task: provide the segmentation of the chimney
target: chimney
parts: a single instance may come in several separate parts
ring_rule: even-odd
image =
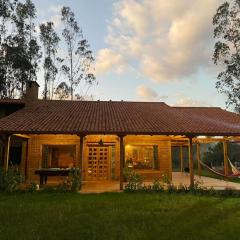
[[[36,81],[28,81],[26,84],[26,90],[25,99],[28,100],[38,100],[38,90],[40,86],[39,85]]]

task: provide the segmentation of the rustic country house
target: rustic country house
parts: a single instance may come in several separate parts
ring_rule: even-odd
[[[193,159],[193,145],[197,146],[197,158],[198,170],[201,171],[199,145],[206,142],[217,141],[223,142],[224,148],[224,167],[226,175],[228,171],[227,152],[227,141],[239,141],[240,131],[240,115],[217,108],[199,107],[171,107],[162,102],[137,102],[115,101],[78,101],[38,100],[38,84],[34,82],[28,82],[25,100],[0,100],[0,107],[0,157],[1,165],[6,169],[11,165],[17,165],[25,176],[28,181],[38,181],[38,174],[42,176],[41,183],[45,183],[47,175],[64,175],[70,167],[80,167],[83,181],[119,181],[121,190],[124,182],[123,172],[124,166],[134,169],[142,174],[145,179],[152,179],[167,174],[171,179],[172,173],[172,147],[180,148],[179,160],[180,166],[179,171],[183,171],[184,166],[190,169],[190,185],[194,182]],[[187,166],[183,156],[183,148],[188,148],[188,155]],[[41,171],[47,174],[41,175]]]

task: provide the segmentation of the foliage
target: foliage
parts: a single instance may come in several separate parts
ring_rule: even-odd
[[[124,173],[127,183],[124,190],[128,192],[132,192],[133,191],[142,189],[143,185],[142,187],[142,179],[143,181],[141,174],[138,173],[129,168],[125,168],[125,172]]]
[[[67,82],[65,81],[61,82],[57,89],[56,94],[62,93],[58,98],[66,98],[66,96],[70,95],[72,101],[75,93],[79,95],[79,93],[76,92],[78,87],[82,84],[82,87],[86,86],[88,91],[90,86],[96,82],[95,76],[92,72],[92,64],[94,60],[93,55],[88,42],[83,36],[82,31],[77,22],[75,18],[74,12],[68,7],[64,6],[61,10],[61,19],[64,25],[64,28],[62,32],[62,35],[66,44],[67,52],[67,56],[63,58],[66,59],[63,64],[61,69],[63,73],[67,78]],[[80,95],[83,97],[80,92]],[[83,91],[83,89],[80,90]]]
[[[19,189],[20,184],[23,182],[23,179],[20,173],[17,169],[14,169],[13,167],[6,170],[5,171],[2,167],[0,170],[0,191],[11,193]]]
[[[81,188],[81,172],[79,168],[71,168],[69,174],[70,175],[66,178],[64,180],[58,187],[58,190],[62,192],[66,192],[70,191],[73,192],[78,192]]]
[[[27,187],[27,191],[29,192],[33,192],[32,193],[38,190],[39,190],[39,185],[34,182],[31,182],[29,186]]]
[[[0,3],[0,25],[0,71],[0,98],[13,98],[17,96],[23,96],[25,91],[26,82],[35,78],[36,78],[36,73],[40,56],[39,52],[40,48],[34,35],[35,29],[33,21],[36,17],[36,9],[31,0],[25,0],[24,2],[16,0],[2,0]],[[9,29],[16,29],[12,31]],[[13,26],[10,28],[9,25]]]
[[[152,186],[152,190],[156,192],[160,192],[164,190],[164,184],[160,181],[161,180],[157,178],[155,179],[154,180]]]
[[[170,184],[171,182],[171,181],[168,176],[168,175],[164,173],[162,176],[162,179],[165,184]]]
[[[222,142],[218,142],[218,143],[211,146],[210,146],[206,152],[204,152],[202,159],[203,162],[210,166],[220,166],[222,165],[224,161],[223,150],[223,146]]]
[[[61,82],[57,87],[55,91],[56,97],[57,95],[60,100],[68,99],[70,96],[70,88],[66,82]]]
[[[232,105],[238,113],[240,110],[240,37],[240,0],[228,1],[219,6],[213,18],[214,32],[214,38],[218,40],[215,44],[215,50],[213,56],[213,60],[215,64],[221,64],[224,68],[218,75],[218,80],[216,86],[220,92],[225,93],[228,99],[226,105]]]
[[[44,99],[51,99],[55,97],[62,99],[77,97],[76,99],[81,100],[85,98],[91,85],[95,83],[96,79],[93,73],[93,69],[92,65],[94,60],[93,55],[88,42],[84,37],[73,12],[69,7],[63,7],[60,14],[64,27],[62,31],[62,39],[59,38],[55,30],[52,22],[42,23],[39,27],[40,33],[38,37],[35,33],[36,29],[34,22],[37,17],[37,12],[34,3],[30,0],[0,0],[0,99],[7,98],[15,98],[24,97],[26,86],[26,82],[30,80],[36,80],[36,73],[41,65],[44,70],[44,88],[43,95]],[[62,58],[59,57],[58,47],[61,40],[66,44],[66,50],[63,46]],[[41,47],[43,47],[43,56],[42,63],[40,66],[41,57],[42,59]],[[41,42],[42,46],[37,43]]]
[[[221,142],[219,142],[215,144],[210,146],[204,154],[203,153],[202,160],[203,162],[210,166],[222,166],[224,161],[223,150],[223,143]],[[228,156],[230,160],[234,163],[236,162],[240,162],[240,148],[238,143],[233,143],[229,142],[227,143],[228,149]]]
[[[54,25],[53,22],[48,22],[44,24],[44,23],[39,26],[40,30],[40,39],[43,44],[44,50],[44,62],[43,66],[44,70],[44,89],[43,93],[44,99],[51,99],[53,98],[54,90],[54,84],[56,76],[58,72],[58,68],[56,65],[56,61],[58,62],[62,62],[63,60],[57,57],[56,59],[56,55],[58,51],[58,47],[60,39],[54,29]]]

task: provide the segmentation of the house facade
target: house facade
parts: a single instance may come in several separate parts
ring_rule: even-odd
[[[89,101],[38,100],[38,85],[32,81],[28,86],[25,100],[0,100],[0,107],[1,118],[0,123],[0,153],[1,165],[6,169],[12,165],[19,168],[28,181],[38,181],[40,177],[36,174],[36,170],[55,170],[68,169],[72,167],[77,167],[81,169],[83,181],[93,181],[101,183],[103,181],[118,181],[122,190],[124,179],[123,172],[125,166],[141,173],[145,181],[151,181],[155,178],[160,178],[164,174],[171,178],[173,169],[172,158],[172,148],[179,148],[179,172],[186,168],[190,169],[190,184],[193,184],[194,178],[193,163],[193,144],[199,149],[199,145],[205,142],[216,141],[223,141],[225,158],[225,172],[228,173],[227,152],[227,141],[239,141],[240,131],[240,115],[217,108],[211,108],[171,107],[161,102]],[[187,149],[187,162],[184,156],[183,149]],[[197,155],[198,161],[201,157]],[[56,182],[59,177],[55,177]]]

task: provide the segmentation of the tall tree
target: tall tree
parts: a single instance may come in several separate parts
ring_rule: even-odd
[[[83,81],[86,85],[91,86],[96,80],[94,75],[91,71],[91,64],[93,63],[94,59],[92,55],[88,41],[83,37],[82,31],[79,26],[75,18],[74,12],[68,7],[63,7],[61,10],[61,19],[64,25],[64,28],[62,32],[62,35],[65,41],[67,48],[67,55],[66,60],[62,66],[62,70],[64,74],[68,79],[68,83],[65,82],[65,84],[61,83],[58,87],[64,86],[64,89],[70,89],[70,95],[72,101],[74,96],[77,91],[77,89]],[[69,84],[69,88],[65,87]]]
[[[9,65],[8,67],[6,59],[7,49],[7,42],[9,41],[8,30],[8,29],[7,25],[10,23],[13,9],[13,4],[8,0],[0,0],[0,98],[11,97],[12,97],[10,93],[13,92],[14,86],[13,88],[11,83],[10,77],[6,76],[8,75],[8,71]]]
[[[39,47],[33,33],[34,33],[34,27],[33,20],[36,16],[36,10],[34,4],[29,0],[25,0],[25,2],[20,2],[17,0],[0,0],[0,38],[0,50],[2,54],[0,54],[0,98],[15,98],[17,91],[19,96],[23,96],[25,88],[26,81],[36,78],[36,74],[38,63],[40,57],[39,52]]]
[[[35,27],[33,21],[34,18],[36,18],[36,9],[34,5],[31,0],[26,0],[24,3],[20,2],[17,3],[15,13],[13,16],[13,19],[16,26],[16,34],[13,39],[13,45],[10,49],[10,57],[12,58],[12,54],[17,56],[17,58],[13,59],[14,61],[13,67],[15,68],[16,72],[15,76],[20,83],[20,93],[22,97],[24,94],[24,89],[27,81],[36,79],[36,73],[40,56],[39,52],[40,48],[38,44],[35,36],[33,35]]]
[[[40,27],[40,39],[43,44],[44,50],[44,62],[43,66],[44,70],[44,89],[43,93],[44,99],[51,99],[53,98],[54,90],[54,84],[56,76],[57,72],[58,74],[58,69],[56,65],[56,61],[61,61],[61,59],[57,57],[56,56],[60,39],[54,29],[54,25],[53,22],[48,22],[45,24],[41,24]]]
[[[240,110],[240,0],[231,0],[226,2],[219,6],[213,18],[214,32],[214,38],[218,40],[215,44],[215,47],[213,56],[213,60],[216,65],[220,64],[223,69],[218,75],[218,80],[216,86],[220,92],[226,94],[227,98],[227,106],[232,105],[238,113]]]

